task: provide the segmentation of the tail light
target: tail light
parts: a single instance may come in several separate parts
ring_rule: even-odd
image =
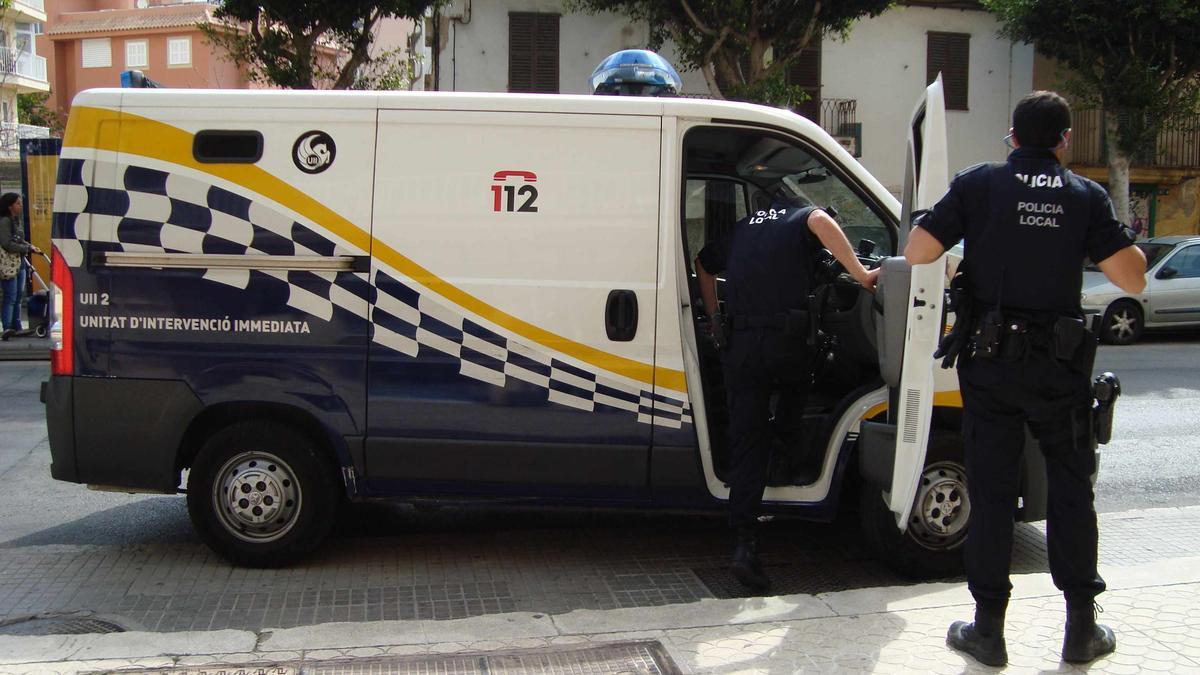
[[[51,309],[49,336],[51,340],[51,375],[72,375],[74,371],[73,334],[73,281],[70,269],[57,247],[52,248],[50,297]]]

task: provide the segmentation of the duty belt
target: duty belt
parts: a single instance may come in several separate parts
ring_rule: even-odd
[[[993,309],[976,321],[971,332],[971,352],[976,357],[1010,360],[1022,359],[1033,349],[1043,350],[1056,359],[1070,364],[1078,370],[1090,374],[1095,354],[1096,337],[1087,329],[1083,318],[1060,315],[1047,322],[1051,315],[1039,313],[1026,313],[1007,309],[1002,312]]]
[[[791,311],[768,315],[749,315],[741,314],[730,317],[730,326],[735,330],[758,329],[767,329],[782,330],[787,333],[799,333],[805,331],[808,325],[809,313],[803,310],[789,310]]]

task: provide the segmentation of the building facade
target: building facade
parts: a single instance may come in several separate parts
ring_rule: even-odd
[[[65,121],[72,100],[77,93],[88,88],[120,86],[120,72],[139,69],[149,78],[166,87],[239,89],[254,87],[241,69],[226,59],[220,48],[208,43],[199,25],[222,25],[213,18],[215,4],[200,0],[47,0],[47,23],[44,37],[51,85],[51,97],[46,105]]]
[[[1131,226],[1141,238],[1159,236],[1200,234],[1200,111],[1176,127],[1161,131],[1153,145],[1131,159],[1130,176]],[[1073,170],[1104,185],[1108,182],[1108,158],[1102,111],[1076,105],[1072,111],[1073,132],[1067,158]],[[1038,55],[1035,61],[1035,84],[1038,88],[1060,89],[1071,74],[1051,59]]]
[[[998,37],[999,23],[976,3],[968,0],[907,1],[877,17],[858,21],[844,40],[832,35],[815,42],[788,74],[794,84],[801,85],[812,97],[797,110],[821,124],[859,156],[864,165],[895,193],[902,189],[907,122],[923,87],[940,72],[946,85],[951,169],[956,171],[980,162],[1003,159],[1007,151],[1003,141],[1009,127],[1012,106],[1033,87],[1033,48]],[[429,27],[427,41],[431,53],[425,88],[460,91],[526,91],[571,94],[590,94],[588,78],[601,59],[616,50],[646,46],[649,27],[617,14],[571,13],[560,0],[454,0]],[[701,72],[682,71],[684,95],[711,96]],[[678,65],[672,46],[666,45],[661,54]]]
[[[18,95],[49,92],[46,59],[38,53],[36,37],[43,31],[46,15],[42,0],[12,0],[10,7],[0,11],[0,165],[0,181],[2,192],[19,188],[19,138],[48,137],[49,129],[28,124],[18,115]]]

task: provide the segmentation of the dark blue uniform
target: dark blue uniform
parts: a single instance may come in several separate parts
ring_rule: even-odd
[[[700,264],[713,275],[724,273],[725,310],[733,332],[722,360],[730,414],[731,457],[730,504],[732,525],[736,528],[751,526],[759,514],[768,471],[773,434],[769,424],[771,391],[779,390],[775,422],[785,443],[798,443],[803,411],[811,376],[811,351],[806,344],[806,314],[816,242],[806,223],[814,208],[777,205],[739,221],[725,238],[709,243],[699,254]]]
[[[986,358],[970,348],[959,362],[959,378],[964,401],[963,429],[972,513],[965,558],[969,586],[979,606],[1003,609],[1010,595],[1009,569],[1024,431],[1027,422],[1045,455],[1049,494],[1047,529],[1049,561],[1055,584],[1063,591],[1069,608],[1090,608],[1094,597],[1106,588],[1096,568],[1098,532],[1090,478],[1097,468],[1090,432],[1090,374],[1054,353],[1054,323],[1061,317],[1082,318],[1080,295],[1084,257],[1100,262],[1133,242],[1115,217],[1109,198],[1100,186],[1063,168],[1049,149],[1019,148],[1003,163],[979,165],[956,175],[947,194],[919,224],[948,248],[964,240],[964,262],[977,318],[996,307],[1006,319],[1001,339],[1021,348],[1003,350],[997,358]],[[1094,349],[1095,336],[1084,337]]]

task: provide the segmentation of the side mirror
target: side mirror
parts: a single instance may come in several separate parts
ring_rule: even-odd
[[[1158,279],[1170,279],[1174,277],[1178,274],[1178,270],[1169,266],[1165,266],[1158,271],[1155,276]]]

